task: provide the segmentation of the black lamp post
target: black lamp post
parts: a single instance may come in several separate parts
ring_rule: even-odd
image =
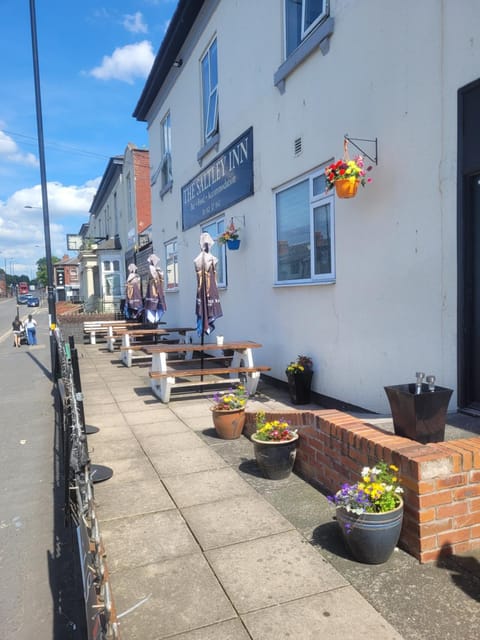
[[[48,201],[43,129],[38,54],[38,49],[35,8],[35,0],[30,0],[30,14],[32,49],[35,92],[37,125],[40,169],[44,234],[47,275],[47,293],[49,320],[50,338],[51,364],[52,382],[55,382],[56,364],[56,346],[54,332],[56,325],[56,312],[53,279],[53,271],[50,234]]]

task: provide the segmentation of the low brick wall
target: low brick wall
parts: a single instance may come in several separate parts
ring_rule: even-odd
[[[409,439],[397,436],[336,410],[298,411],[266,414],[267,420],[284,417],[297,428],[300,436],[295,469],[302,477],[332,495],[345,482],[352,483],[358,481],[361,469],[365,466],[373,466],[376,461],[383,460],[398,466],[404,492],[405,512],[399,546],[423,563],[433,561],[444,555],[465,553],[480,548],[480,437],[422,445]],[[246,430],[250,435],[255,429],[255,414],[247,411]]]

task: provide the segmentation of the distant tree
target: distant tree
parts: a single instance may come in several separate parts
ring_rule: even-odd
[[[47,286],[48,282],[47,268],[47,264],[46,257],[43,257],[36,261],[37,269],[36,278],[38,283],[45,287]],[[60,261],[61,260],[57,257],[52,255],[52,265]]]

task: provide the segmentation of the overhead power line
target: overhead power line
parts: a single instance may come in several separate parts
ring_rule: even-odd
[[[79,155],[94,157],[104,159],[109,159],[110,156],[68,145],[60,143],[46,141],[45,146],[52,149],[68,153],[73,153]],[[14,139],[21,139],[23,144],[30,146],[36,147],[38,143],[37,138],[23,134],[2,129],[3,132]]]

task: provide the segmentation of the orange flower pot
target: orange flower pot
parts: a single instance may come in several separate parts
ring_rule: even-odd
[[[336,193],[339,198],[350,198],[355,197],[358,189],[359,181],[355,178],[346,178],[335,181],[335,185]]]
[[[237,439],[241,436],[245,422],[245,409],[238,409],[222,410],[212,409],[213,422],[218,436],[223,439]]]

